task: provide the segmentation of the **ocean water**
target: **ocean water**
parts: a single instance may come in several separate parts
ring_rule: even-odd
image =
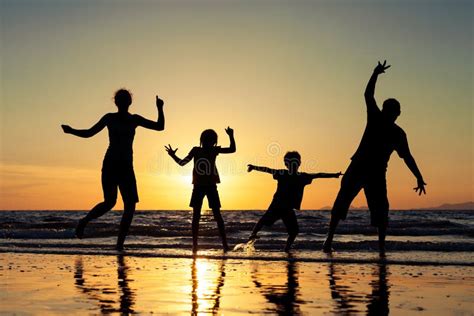
[[[429,264],[474,265],[474,211],[428,211],[395,211],[390,212],[390,221],[387,240],[387,262],[395,264],[413,264],[420,265]],[[87,225],[83,239],[74,238],[74,230],[78,220],[88,212],[84,211],[1,211],[0,216],[0,252],[87,254],[116,254],[114,247],[122,211],[112,211]],[[330,216],[329,211],[299,211],[297,215],[300,228],[300,233],[295,242],[291,258],[299,261],[364,263],[379,261],[376,230],[369,225],[369,211],[350,211],[347,220],[340,223],[333,245],[335,251],[330,257],[321,251]],[[126,254],[148,257],[191,257],[191,211],[137,211],[125,244]],[[280,220],[271,228],[264,228],[253,248],[223,253],[216,225],[211,213],[204,211],[201,219],[199,245],[199,256],[211,258],[228,258],[270,260],[288,260],[288,255],[282,251],[287,237],[285,228]],[[228,240],[231,247],[246,241],[253,227],[264,211],[223,211]]]

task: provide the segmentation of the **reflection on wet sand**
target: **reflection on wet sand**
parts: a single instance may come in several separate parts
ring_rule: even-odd
[[[192,302],[192,309],[191,311],[192,315],[196,315],[200,313],[207,313],[218,314],[220,306],[221,294],[224,283],[225,275],[225,260],[215,260],[199,259],[193,258],[191,268],[191,272],[192,290],[191,294]]]
[[[329,265],[329,271],[328,275],[329,281],[329,286],[332,298],[335,304],[335,313],[342,314],[360,313],[361,311],[356,308],[362,304],[366,304],[367,310],[367,315],[389,315],[389,288],[387,267],[385,263],[380,263],[374,267],[373,279],[370,283],[372,290],[371,294],[363,295],[358,288],[354,289],[345,284],[344,276],[347,274],[344,265],[331,263]]]
[[[297,264],[295,261],[290,258],[289,259],[286,266],[287,270],[286,276],[287,276],[285,285],[271,284],[264,284],[260,279],[268,279],[268,277],[260,278],[258,270],[256,266],[252,274],[253,283],[254,283],[256,287],[269,303],[273,304],[275,308],[267,308],[268,311],[280,315],[297,315],[301,314],[299,305],[305,302],[299,299],[299,286]]]
[[[134,313],[134,303],[135,295],[129,286],[129,282],[133,281],[127,275],[129,268],[123,255],[119,255],[117,258],[117,288],[110,287],[104,275],[94,274],[89,274],[85,276],[84,266],[82,256],[78,256],[75,263],[75,272],[74,276],[75,280],[75,285],[78,290],[87,297],[88,300],[95,301],[100,309],[101,313],[114,313],[118,312],[124,314],[129,314]]]
[[[374,278],[371,283],[372,289],[372,293],[369,297],[369,301],[367,305],[367,315],[389,315],[389,288],[390,286],[387,279],[388,273],[386,264],[378,264],[378,280],[376,277],[377,271],[374,272]]]
[[[390,313],[404,315],[422,312],[430,314],[472,314],[473,268],[465,266],[419,266],[325,262],[319,263],[299,261],[300,258],[273,261],[262,259],[256,260],[193,258],[153,258],[86,255],[20,254],[0,254],[0,292],[4,298],[0,307],[0,314],[19,314],[59,315],[108,314],[168,314],[172,315],[199,314],[220,314],[231,315],[241,313],[260,315],[265,314],[275,315],[289,314],[296,315],[355,314],[386,315]]]

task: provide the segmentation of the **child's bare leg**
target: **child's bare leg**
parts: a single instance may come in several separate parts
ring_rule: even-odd
[[[249,238],[249,241],[257,238],[257,233],[261,230],[264,225],[263,217],[261,217],[257,223],[255,225],[251,234]]]
[[[119,232],[117,242],[116,249],[118,250],[122,250],[125,239],[128,233],[129,228],[131,224],[135,210],[136,205],[135,201],[131,203],[125,203],[124,206],[124,212],[121,220]]]
[[[221,237],[224,250],[224,251],[228,251],[229,249],[227,242],[225,228],[224,220],[223,219],[219,208],[216,208],[212,209],[214,217],[215,221],[216,220],[220,236]]]
[[[111,210],[115,205],[115,200],[107,200],[105,201],[100,203],[95,206],[94,207],[84,218],[80,219],[75,231],[75,233],[76,237],[81,238],[83,237],[85,227],[86,227],[87,223],[94,219],[98,218],[102,216],[107,212]]]
[[[286,216],[282,218],[287,230],[289,236],[288,237],[284,251],[289,252],[294,241],[299,233],[299,226],[297,220],[296,215],[292,209]]]
[[[198,243],[199,223],[201,214],[201,207],[197,207],[193,208],[192,230],[193,248],[193,252],[195,253],[197,252],[198,244]]]

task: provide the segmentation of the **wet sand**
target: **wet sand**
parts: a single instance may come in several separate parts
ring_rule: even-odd
[[[172,314],[194,314],[209,313],[230,315],[235,314],[304,314],[309,315],[355,313],[377,315],[391,314],[396,315],[424,314],[429,315],[472,315],[474,303],[474,266],[423,266],[380,264],[361,264],[255,260],[188,258],[145,258],[129,256],[30,254],[0,253],[0,314],[14,314],[61,315],[113,313]]]

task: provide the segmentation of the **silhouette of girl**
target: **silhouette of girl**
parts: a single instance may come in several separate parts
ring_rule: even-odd
[[[173,149],[171,145],[165,146],[167,152],[179,165],[184,166],[192,160],[194,160],[193,177],[193,190],[190,205],[193,209],[192,229],[193,241],[193,252],[197,254],[198,246],[198,240],[199,222],[201,214],[201,210],[204,197],[207,196],[209,206],[212,210],[214,215],[222,241],[224,252],[229,249],[227,242],[225,230],[225,225],[220,210],[221,206],[217,186],[220,181],[219,175],[216,166],[216,159],[217,155],[235,153],[236,147],[234,136],[234,130],[228,126],[225,130],[229,137],[230,146],[224,148],[217,145],[218,134],[210,128],[202,132],[200,139],[200,146],[193,147],[192,149],[184,159],[180,159],[176,154],[177,148]]]

